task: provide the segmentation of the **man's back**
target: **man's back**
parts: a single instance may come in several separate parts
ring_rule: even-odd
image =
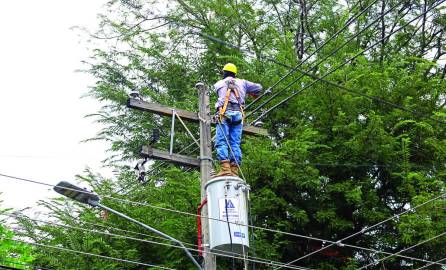
[[[214,108],[218,108],[224,105],[227,90],[230,81],[233,81],[235,87],[238,92],[241,105],[245,104],[245,98],[246,94],[257,96],[260,92],[263,87],[259,84],[255,83],[242,79],[230,77],[227,77],[215,83],[214,88],[218,96],[218,100]],[[234,103],[240,103],[234,93],[230,93],[229,102]]]

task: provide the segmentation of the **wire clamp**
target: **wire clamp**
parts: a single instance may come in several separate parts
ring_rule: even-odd
[[[336,244],[336,245],[340,247],[344,247],[344,244],[340,241],[338,241],[334,243]]]
[[[201,157],[198,157],[199,160],[207,160],[213,162],[214,161],[211,157],[205,156]]]

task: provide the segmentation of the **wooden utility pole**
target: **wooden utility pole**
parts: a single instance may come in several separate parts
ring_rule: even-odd
[[[212,169],[212,151],[211,126],[216,124],[212,122],[210,110],[210,90],[202,83],[197,83],[196,87],[198,91],[199,103],[199,113],[173,108],[160,104],[147,102],[140,99],[128,98],[127,107],[161,115],[172,117],[172,132],[173,134],[175,117],[180,119],[181,124],[185,125],[181,119],[192,122],[199,123],[200,127],[200,155],[198,158],[172,153],[172,151],[168,151],[156,149],[151,145],[142,146],[140,154],[145,157],[162,160],[166,160],[173,163],[200,169],[201,175],[201,200],[206,199],[206,192],[205,187],[210,178],[210,174]],[[216,255],[210,254],[209,237],[209,225],[207,204],[204,204],[202,208],[203,217],[201,221],[203,245],[203,269],[208,270],[216,270]],[[243,132],[248,135],[267,135],[267,131],[263,129],[252,126],[247,126],[243,128]]]
[[[211,136],[211,129],[210,125],[211,121],[209,100],[210,102],[210,93],[208,88],[202,83],[196,84],[199,94],[199,107],[200,129],[200,161],[201,183],[201,200],[206,199],[206,192],[205,187],[210,178],[210,174],[212,169],[212,159]],[[210,251],[209,244],[209,223],[207,218],[202,217],[201,225],[202,224],[203,249],[204,267],[205,270],[216,270],[216,256],[208,252]],[[208,216],[207,204],[205,204],[202,209],[204,216]]]

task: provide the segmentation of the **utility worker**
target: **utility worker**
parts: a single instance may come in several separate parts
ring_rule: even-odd
[[[236,78],[237,68],[233,63],[227,63],[223,68],[223,79],[217,82],[214,86],[215,91],[218,95],[218,99],[215,105],[217,111],[216,116],[217,127],[216,131],[215,146],[217,158],[221,163],[221,171],[215,176],[227,176],[231,175],[238,176],[238,169],[241,164],[242,155],[240,145],[244,119],[244,107],[246,94],[250,95],[254,97],[258,96],[263,87],[259,84],[245,80]]]

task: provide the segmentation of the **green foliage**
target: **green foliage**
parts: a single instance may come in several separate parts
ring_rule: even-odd
[[[33,255],[34,249],[30,245],[20,242],[14,240],[15,235],[13,231],[9,230],[5,225],[0,224],[0,265],[12,267],[19,269],[33,269],[30,266],[34,259]]]
[[[104,103],[102,110],[90,116],[106,127],[93,139],[112,142],[106,164],[119,171],[115,180],[106,179],[87,171],[78,180],[93,187],[99,194],[194,213],[200,201],[198,174],[179,167],[151,165],[155,171],[148,176],[146,185],[138,184],[129,164],[137,159],[141,145],[146,144],[154,127],[160,127],[165,132],[156,148],[168,149],[170,119],[125,108],[127,93],[137,89],[144,99],[188,110],[198,110],[195,82],[202,81],[210,85],[220,78],[218,71],[229,60],[239,67],[241,77],[261,83],[266,89],[290,70],[267,59],[272,59],[292,66],[308,57],[359,12],[364,11],[347,29],[302,64],[301,68],[320,77],[372,44],[377,43],[370,51],[324,78],[346,87],[348,91],[323,82],[316,83],[268,115],[266,125],[271,135],[267,138],[243,138],[244,159],[242,169],[251,187],[251,212],[255,226],[336,241],[438,196],[445,191],[446,169],[446,134],[443,123],[446,119],[445,69],[440,60],[445,53],[444,20],[443,8],[437,8],[418,20],[387,39],[382,38],[420,14],[431,1],[381,1],[365,11],[366,3],[327,1],[179,0],[174,3],[159,1],[108,1],[109,14],[104,16],[95,37],[110,40],[111,49],[95,50],[85,70],[97,79],[87,94]],[[73,249],[181,269],[192,269],[190,262],[178,249],[49,225],[43,226],[23,220],[28,236],[37,241]],[[350,239],[347,243],[392,253],[444,232],[446,221],[444,214],[445,200],[439,199]],[[187,243],[196,244],[195,217],[105,199],[104,203]],[[287,262],[319,249],[324,243],[281,233],[256,229],[253,233],[252,253],[261,258]],[[128,229],[142,233],[141,229],[111,215],[108,220],[101,219],[99,211],[59,199],[41,202],[60,223],[90,229],[102,229],[91,223]],[[334,246],[326,252],[319,252],[297,263],[316,269],[354,269],[376,261],[384,255],[340,246]],[[74,269],[141,269],[136,266],[40,249],[36,261],[55,268]],[[440,238],[403,253],[408,256],[434,261],[442,258],[446,249],[444,238]],[[380,264],[387,269],[416,269],[424,264],[395,257]],[[292,87],[267,104],[268,109],[297,89],[313,82],[312,77],[304,76]],[[191,141],[179,125],[176,130],[175,151],[183,150]],[[294,72],[273,90],[278,92],[300,75]],[[248,54],[205,37],[209,35],[253,53]],[[221,269],[228,269],[230,261],[218,258]],[[383,19],[374,20],[392,6],[397,6]],[[325,58],[336,48],[336,52],[316,67],[311,64]],[[374,26],[355,37],[364,27],[375,21]],[[198,149],[190,148],[187,154],[198,157]],[[198,126],[190,125],[192,132],[198,137]],[[161,6],[164,13],[154,14],[153,9]],[[256,269],[270,269],[265,265],[259,264]],[[352,40],[340,48],[353,35]]]

